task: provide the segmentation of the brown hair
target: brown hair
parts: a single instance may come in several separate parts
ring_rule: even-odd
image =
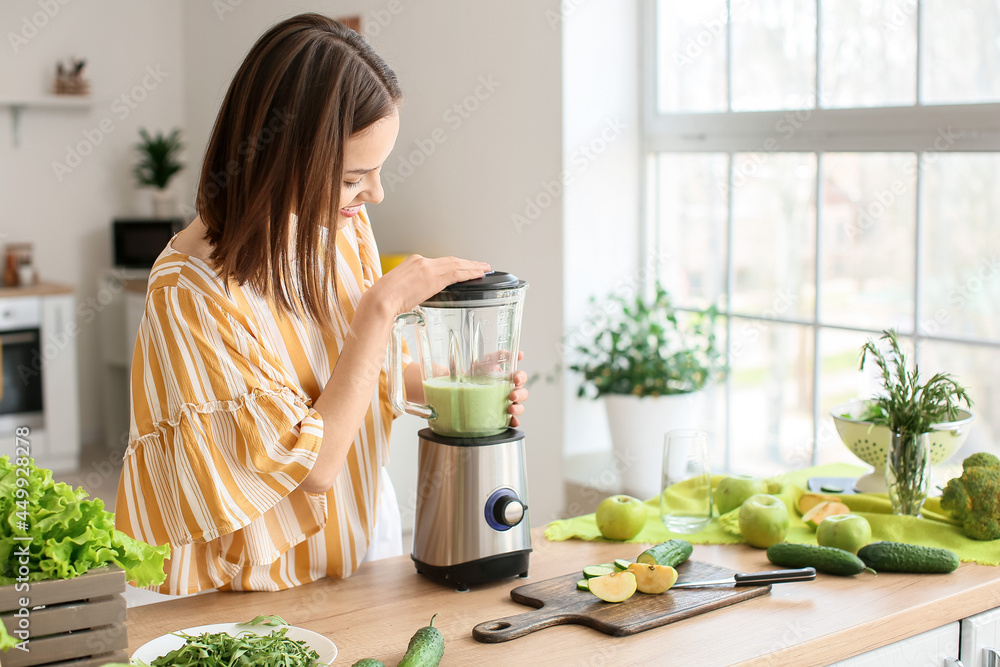
[[[198,187],[197,208],[207,228],[206,238],[213,246],[211,258],[224,281],[248,285],[273,301],[284,313],[296,312],[328,326],[332,321],[328,289],[336,300],[336,232],[345,141],[353,134],[396,112],[402,96],[394,73],[358,33],[329,18],[316,14],[301,14],[271,27],[253,46],[231,82],[212,131]]]

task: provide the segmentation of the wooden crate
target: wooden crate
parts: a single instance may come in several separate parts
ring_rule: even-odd
[[[20,640],[14,631],[19,629],[20,598],[28,598],[29,637],[26,652],[15,648],[0,655],[3,667],[31,667],[39,665],[66,667],[97,667],[109,662],[128,662],[127,650],[126,605],[124,594],[126,584],[124,571],[117,567],[102,567],[74,579],[33,582],[27,592],[17,592],[14,585],[0,587],[0,618],[11,635]]]

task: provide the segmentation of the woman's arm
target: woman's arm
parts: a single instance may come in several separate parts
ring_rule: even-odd
[[[481,277],[490,269],[487,264],[454,258],[429,259],[415,254],[378,280],[363,296],[358,305],[347,337],[332,375],[313,406],[323,419],[323,441],[315,464],[300,486],[304,491],[322,494],[331,488],[346,458],[348,451],[369,408],[383,363],[393,319],[398,314],[406,311],[453,283]]]

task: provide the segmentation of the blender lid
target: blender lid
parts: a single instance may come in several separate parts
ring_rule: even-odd
[[[483,300],[499,296],[503,293],[515,292],[527,288],[526,282],[509,273],[497,271],[492,271],[481,278],[452,284],[446,287],[440,292],[426,300],[426,304],[437,304],[458,301]]]

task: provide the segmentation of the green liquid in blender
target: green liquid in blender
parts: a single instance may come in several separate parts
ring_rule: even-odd
[[[423,382],[425,402],[433,408],[438,417],[428,421],[430,428],[437,434],[450,437],[483,437],[500,434],[509,427],[510,416],[507,412],[512,385],[505,377],[489,377],[454,380],[449,377],[438,377]]]

